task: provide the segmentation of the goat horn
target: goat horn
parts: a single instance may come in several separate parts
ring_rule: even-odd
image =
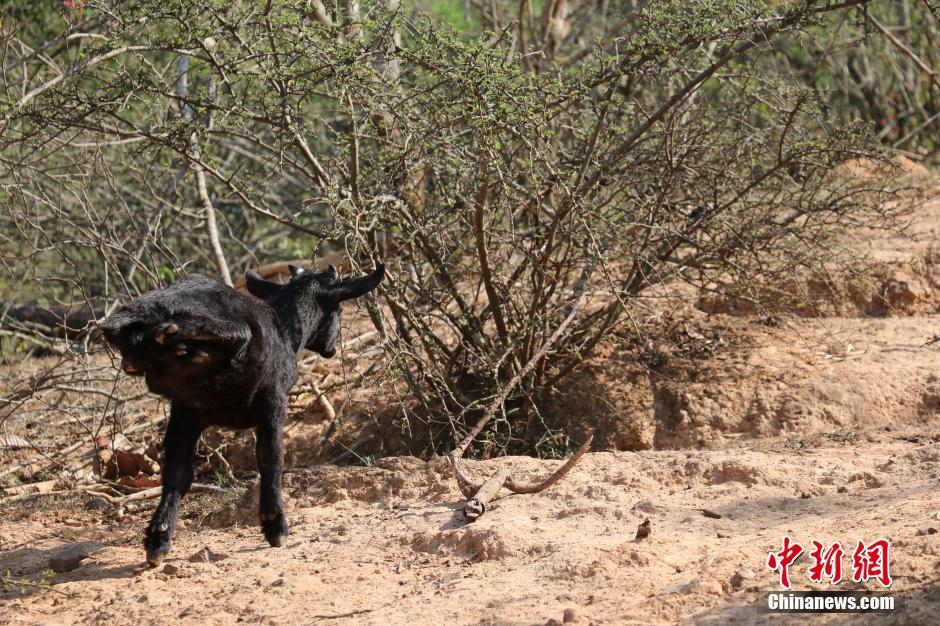
[[[384,264],[379,264],[374,272],[366,276],[340,282],[333,286],[331,292],[334,297],[339,301],[349,300],[361,296],[378,287],[385,275],[385,268]]]

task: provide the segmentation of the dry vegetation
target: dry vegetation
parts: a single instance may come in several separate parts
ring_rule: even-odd
[[[776,580],[764,563],[783,535],[849,543],[882,535],[893,541],[897,624],[926,624],[939,613],[940,350],[940,183],[936,178],[940,96],[934,58],[940,18],[930,2],[554,2],[433,3],[434,19],[398,2],[88,2],[49,15],[24,2],[3,7],[0,136],[0,505],[0,623],[236,623],[474,624],[771,623],[758,607]],[[259,549],[254,433],[210,430],[197,446],[196,488],[184,501],[175,551],[160,570],[141,565],[141,530],[160,492],[159,457],[167,406],[117,370],[115,356],[98,344],[94,322],[133,296],[195,270],[236,284],[244,268],[284,274],[286,259],[336,263],[347,274],[381,260],[390,270],[379,295],[344,311],[341,358],[303,357],[286,424],[286,507],[294,525],[286,550]],[[504,471],[520,483],[541,480],[591,436],[594,447],[561,482],[536,495],[496,495],[479,521],[469,524],[447,456],[475,423],[492,415],[467,451],[466,472],[474,482]],[[829,616],[814,623],[869,623],[871,616]]]

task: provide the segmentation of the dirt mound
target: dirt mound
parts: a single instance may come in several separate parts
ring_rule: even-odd
[[[940,320],[935,316],[940,307],[940,201],[927,194],[903,233],[858,229],[846,235],[851,245],[884,266],[882,274],[868,291],[845,289],[841,295],[820,286],[816,292],[828,303],[802,317],[764,318],[741,302],[715,299],[683,314],[661,313],[652,323],[647,344],[617,336],[608,337],[576,372],[553,391],[545,415],[548,424],[579,440],[594,432],[596,448],[634,450],[726,447],[740,442],[784,434],[809,439],[823,437],[850,438],[862,430],[935,428],[933,419],[940,405],[937,347],[924,345],[940,331]]]
[[[899,430],[930,427],[940,403],[940,384],[937,347],[923,345],[940,327],[940,319],[908,318],[807,320],[773,329],[752,320],[725,320],[699,322],[713,335],[729,338],[720,350],[700,360],[659,355],[663,360],[654,367],[643,364],[644,355],[628,343],[614,340],[603,346],[577,374],[556,390],[546,416],[548,424],[567,431],[577,441],[593,432],[599,449],[721,448],[734,442],[784,434],[805,437],[889,428]]]
[[[928,176],[930,172],[927,168],[903,155],[896,155],[889,162],[884,163],[865,158],[852,159],[841,164],[835,168],[836,175],[841,177],[867,181],[907,176],[922,177]]]

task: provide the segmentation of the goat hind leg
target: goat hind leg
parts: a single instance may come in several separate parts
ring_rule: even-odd
[[[261,418],[258,426],[256,452],[260,478],[260,518],[263,534],[272,547],[279,547],[283,545],[288,535],[288,524],[284,514],[281,493],[281,485],[283,470],[282,428],[284,415],[284,410],[279,403],[273,403]]]
[[[144,544],[148,563],[153,567],[158,566],[170,549],[178,515],[180,500],[190,489],[193,478],[192,459],[201,430],[193,410],[174,406],[171,410],[169,422],[164,440],[164,464],[162,470],[162,493],[160,502],[145,532]]]

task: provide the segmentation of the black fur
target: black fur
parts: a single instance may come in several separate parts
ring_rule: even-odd
[[[378,286],[385,274],[381,264],[370,276],[339,282],[335,268],[316,273],[292,265],[290,283],[281,286],[248,272],[246,287],[256,298],[249,297],[213,279],[197,275],[188,276],[162,290],[148,292],[114,313],[100,325],[104,338],[122,353],[122,369],[129,374],[144,376],[149,390],[171,399],[170,418],[165,437],[162,498],[145,532],[146,559],[155,567],[170,549],[181,497],[189,490],[193,480],[192,457],[199,435],[208,425],[257,429],[257,463],[260,475],[260,517],[263,534],[272,546],[281,546],[289,532],[280,497],[283,466],[282,431],[289,391],[297,379],[296,355],[303,346],[328,358],[334,355],[339,329],[341,301],[363,295]]]

